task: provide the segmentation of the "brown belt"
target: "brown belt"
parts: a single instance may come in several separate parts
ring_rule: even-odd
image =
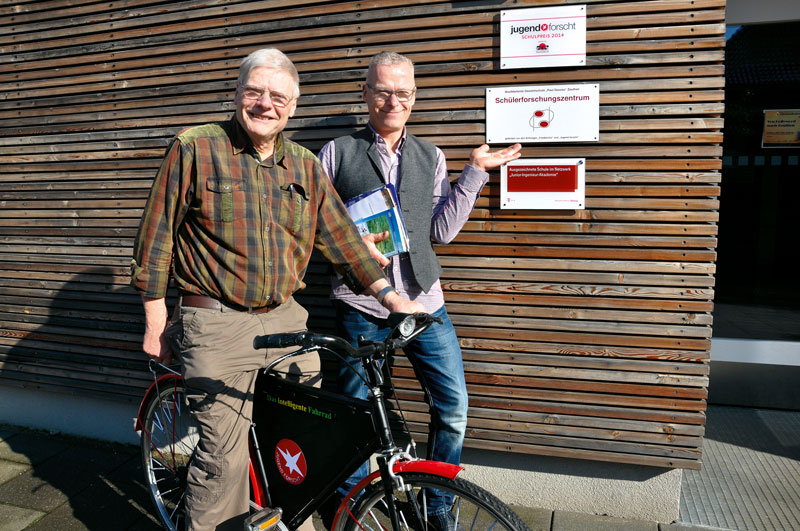
[[[225,308],[253,314],[261,314],[270,312],[280,305],[276,304],[257,308],[249,308],[236,305],[224,304],[218,300],[210,297],[198,295],[181,295],[181,306],[209,309],[221,311]]]

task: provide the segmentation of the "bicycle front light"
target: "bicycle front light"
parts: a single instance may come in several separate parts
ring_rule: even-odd
[[[414,331],[416,327],[416,319],[414,315],[408,315],[402,320],[398,326],[398,330],[400,334],[403,338],[409,337]]]

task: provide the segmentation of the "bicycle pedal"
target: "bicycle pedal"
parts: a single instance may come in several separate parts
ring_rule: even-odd
[[[282,531],[287,530],[286,526],[281,522],[282,510],[279,508],[269,508],[269,507],[247,517],[244,523],[244,531],[265,531],[269,530],[276,531]]]

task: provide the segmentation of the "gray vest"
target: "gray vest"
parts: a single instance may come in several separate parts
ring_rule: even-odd
[[[407,134],[399,171],[398,201],[409,237],[409,255],[415,279],[424,292],[428,292],[436,280],[440,277],[442,269],[434,252],[430,236],[431,232],[433,188],[437,158],[435,145]],[[367,128],[351,135],[335,139],[335,188],[344,201],[385,184],[373,131]]]

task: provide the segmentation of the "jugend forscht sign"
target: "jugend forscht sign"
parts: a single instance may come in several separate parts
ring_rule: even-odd
[[[534,68],[564,66],[582,66],[586,64],[586,5],[558,7],[532,8],[501,11],[500,33],[501,39],[500,46],[501,68]]]

